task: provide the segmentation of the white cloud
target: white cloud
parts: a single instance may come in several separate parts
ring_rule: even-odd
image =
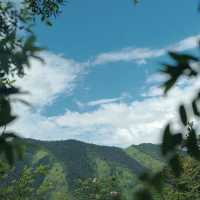
[[[31,103],[34,106],[43,106],[52,103],[59,94],[63,92],[66,93],[63,95],[69,95],[72,91],[75,85],[77,79],[84,67],[84,64],[77,63],[73,60],[63,58],[62,56],[58,55],[48,52],[44,52],[39,55],[44,59],[45,63],[43,63],[38,60],[32,59],[31,62],[31,69],[27,69],[26,72],[27,75],[21,79],[17,79],[16,83],[22,90],[31,92],[29,94],[24,96],[24,99]]]
[[[134,101],[126,103],[120,99],[124,96],[111,99],[102,99],[88,102],[86,106],[97,106],[96,110],[85,112],[75,112],[68,110],[62,115],[47,117],[42,115],[39,110],[32,110],[17,104],[14,112],[19,113],[20,117],[11,128],[22,134],[23,136],[28,137],[45,140],[54,140],[74,138],[100,144],[126,146],[134,143],[149,142],[159,142],[161,130],[167,121],[176,119],[176,109],[179,101],[188,101],[192,96],[193,92],[197,90],[200,84],[200,80],[194,81],[185,80],[178,85],[184,85],[184,87],[176,86],[169,94],[167,98],[163,97],[159,88],[155,85],[144,94],[146,98],[140,101]],[[72,92],[80,75],[91,63],[80,63],[49,52],[45,52],[41,55],[46,59],[46,65],[44,66],[37,61],[32,61],[32,68],[27,77],[21,80],[17,80],[17,84],[24,87],[24,90],[32,91],[32,95],[25,98],[35,106],[42,108],[46,105],[54,102],[58,95],[69,94]],[[96,57],[96,64],[102,64],[107,62],[130,61],[134,60],[138,61],[162,55],[165,51],[163,49],[159,50],[148,51],[148,49],[142,50],[133,50],[128,49],[120,51],[116,54],[102,54]],[[171,46],[184,50],[193,47],[195,43],[192,42],[198,37],[196,36]],[[159,77],[157,74],[146,82],[157,83],[163,80],[163,77]],[[114,57],[118,54],[119,58]]]
[[[113,102],[115,103],[102,104],[95,110],[91,112],[74,112],[67,110],[64,115],[49,117],[42,116],[39,112],[33,113],[27,108],[22,111],[20,106],[21,111],[19,120],[16,124],[15,129],[22,133],[27,137],[35,138],[45,140],[74,139],[81,139],[85,141],[89,141],[95,143],[107,145],[123,146],[127,146],[134,143],[135,144],[146,142],[158,143],[160,140],[162,128],[167,121],[176,121],[177,117],[177,113],[176,113],[178,102],[187,102],[192,98],[193,92],[197,90],[200,83],[200,80],[188,82],[187,86],[183,88],[179,87],[175,87],[169,94],[167,98],[162,96],[154,95],[154,90],[157,90],[156,85],[148,91],[145,99],[141,101],[134,101],[129,104],[120,102],[122,103]]]
[[[110,103],[116,102],[120,101],[124,99],[123,97],[119,97],[117,98],[113,98],[105,99],[101,99],[93,101],[88,102],[87,105],[90,106],[97,106]]]
[[[195,48],[197,48],[199,45],[200,35],[195,35],[197,36],[193,36],[186,38],[179,42],[166,48],[167,50],[178,51],[182,51],[189,50]]]
[[[112,98],[100,99],[92,101],[90,101],[85,103],[78,101],[76,101],[77,106],[81,108],[88,107],[100,106],[103,105],[116,102],[120,102],[128,98],[129,98],[130,95],[126,93],[123,93],[120,97]]]
[[[74,112],[67,111],[63,116],[54,117],[53,120],[60,126],[67,129],[81,130],[82,134],[90,134],[93,132],[97,135],[101,135],[101,139],[98,143],[102,143],[102,139],[107,144],[114,145],[118,145],[125,146],[133,143],[150,142],[159,142],[159,133],[164,123],[174,115],[174,110],[173,112],[174,105],[166,102],[161,98],[156,98],[154,99],[150,99],[139,102],[132,102],[130,105],[122,103],[116,103],[104,105],[99,108],[95,111],[82,113]],[[105,131],[106,127],[108,128],[106,134]],[[102,129],[104,130],[104,134],[102,134]],[[165,106],[161,105],[165,102]]]
[[[138,63],[139,64],[145,64],[149,58],[150,59],[151,59],[165,55],[166,52],[170,50],[173,51],[183,51],[191,49],[198,47],[198,40],[200,39],[200,35],[196,35],[184,39],[179,42],[160,49],[140,48],[125,48],[118,51],[114,51],[102,53],[96,56],[94,60],[90,62],[93,65],[99,65],[108,63],[121,62],[128,62],[133,61]]]
[[[98,65],[102,64],[118,62],[127,62],[134,61],[140,64],[141,63],[146,63],[146,59],[163,56],[162,55],[166,52],[165,51],[164,49],[155,50],[144,48],[128,48],[118,51],[110,52],[99,54],[95,59],[92,64],[94,65]]]
[[[58,126],[64,129],[69,130],[67,129],[74,130],[74,132],[79,132],[81,129],[81,133],[87,135],[90,139],[90,134],[95,138],[99,140],[93,141],[97,143],[109,145],[115,145],[126,146],[134,143],[136,144],[144,142],[148,142],[159,143],[161,135],[161,131],[164,125],[169,121],[173,121],[177,122],[177,118],[178,116],[176,111],[178,106],[179,102],[188,102],[193,96],[193,92],[197,90],[200,82],[200,78],[198,81],[192,81],[188,82],[186,87],[182,88],[176,87],[170,92],[167,98],[160,96],[154,95],[154,90],[156,90],[156,87],[149,90],[149,96],[145,99],[141,101],[134,101],[130,104],[122,103],[111,103],[100,106],[97,110],[90,112],[78,113],[80,112],[72,112],[68,110],[63,116],[59,116],[51,118]],[[180,126],[175,128],[181,128]]]
[[[165,79],[166,81],[166,76],[163,74],[159,73],[155,73],[149,76],[148,77],[146,81],[147,84],[151,84],[154,83],[152,84],[158,83],[156,84],[162,83]]]
[[[162,96],[163,94],[163,89],[161,89],[161,88],[157,86],[155,87],[156,86],[152,87],[146,92],[141,95],[144,97],[151,97]]]

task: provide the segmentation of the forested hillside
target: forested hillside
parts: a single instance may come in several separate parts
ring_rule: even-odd
[[[81,142],[73,140],[64,141],[46,142],[34,140],[26,140],[26,148],[23,161],[18,161],[16,166],[4,176],[1,185],[1,193],[8,197],[10,193],[18,191],[18,193],[22,192],[23,194],[21,198],[25,199],[26,192],[22,191],[27,189],[27,194],[29,199],[37,196],[37,199],[74,199],[77,193],[80,193],[80,189],[85,182],[89,184],[88,180],[99,179],[105,182],[109,177],[114,178],[116,187],[119,188],[124,199],[131,199],[134,188],[138,183],[137,176],[145,170],[147,169],[152,170],[159,169],[162,165],[162,161],[159,156],[159,146],[150,144],[135,145],[126,149],[122,149],[115,147],[100,146]],[[25,182],[25,184],[20,186],[21,182]],[[31,179],[27,181],[27,176]],[[81,198],[82,193],[78,195]]]

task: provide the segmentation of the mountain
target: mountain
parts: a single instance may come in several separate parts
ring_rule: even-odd
[[[147,169],[152,170],[157,170],[162,166],[163,162],[160,155],[160,145],[148,144],[133,145],[125,149],[115,147],[101,146],[82,142],[74,140],[58,141],[53,141],[51,142],[25,139],[26,148],[23,160],[17,162],[16,167],[8,173],[6,177],[0,186],[9,185],[11,181],[20,177],[24,168],[27,167],[35,169],[39,166],[45,166],[46,172],[45,176],[40,176],[35,179],[33,187],[37,189],[37,193],[43,192],[45,199],[56,200],[63,199],[62,196],[66,196],[70,199],[74,199],[74,194],[78,185],[79,180],[85,180],[89,178],[115,176],[118,180],[118,182],[123,192],[127,199],[131,198],[134,187],[138,184],[137,176],[145,170]],[[48,192],[44,192],[48,190]]]

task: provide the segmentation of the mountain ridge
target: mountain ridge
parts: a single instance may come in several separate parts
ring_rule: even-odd
[[[85,180],[92,177],[103,177],[116,176],[125,195],[129,199],[132,195],[133,189],[138,183],[137,176],[146,170],[157,170],[162,164],[162,160],[157,159],[159,156],[159,146],[151,144],[132,145],[127,148],[92,144],[76,140],[50,141],[45,141],[30,139],[23,139],[26,147],[25,153],[23,161],[18,161],[15,169],[7,180],[8,184],[11,179],[12,181],[12,174],[20,174],[24,167],[27,166],[34,169],[38,166],[42,165],[46,167],[48,172],[46,176],[41,178],[38,178],[35,184],[37,191],[41,191],[49,181],[54,189],[46,194],[46,199],[55,200],[59,199],[55,194],[62,193],[62,195],[67,195],[70,199],[74,199],[74,195],[79,180]]]

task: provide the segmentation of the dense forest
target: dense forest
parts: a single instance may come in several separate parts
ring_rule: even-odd
[[[1,176],[1,181],[0,194],[2,199],[9,200],[13,199],[13,195],[17,199],[23,200],[28,199],[50,199],[55,200],[59,199],[98,200],[107,200],[116,199],[133,200],[134,192],[142,185],[137,177],[145,171],[158,171],[163,167],[165,162],[160,153],[160,145],[148,144],[133,145],[124,149],[114,147],[100,146],[72,140],[52,142],[48,142],[33,140],[25,140],[25,152],[24,159],[17,162],[14,168],[10,169],[5,166]],[[188,198],[198,199],[200,186],[198,184],[198,180],[200,173],[198,162],[187,156],[183,152],[182,156],[183,168],[183,175],[177,179],[169,168],[166,167],[162,175],[166,180],[164,184],[164,191],[162,196],[155,191],[154,194],[155,199],[190,199]]]
[[[137,176],[147,169],[154,170],[160,169],[163,163],[160,157],[159,146],[148,144],[133,146],[126,149],[122,149],[114,147],[100,146],[81,142],[73,140],[52,142],[45,142],[34,140],[25,140],[26,152],[22,161],[18,161],[13,169],[8,171],[2,176],[1,194],[5,196],[8,199],[12,199],[13,193],[19,194],[19,199],[36,198],[34,197],[45,199],[60,199],[64,198],[75,199],[87,199],[91,194],[91,199],[94,199],[93,194],[100,193],[99,199],[104,199],[102,195],[106,195],[107,199],[111,199],[110,192],[115,191],[119,192],[122,197],[131,200],[134,189],[139,183]]]

